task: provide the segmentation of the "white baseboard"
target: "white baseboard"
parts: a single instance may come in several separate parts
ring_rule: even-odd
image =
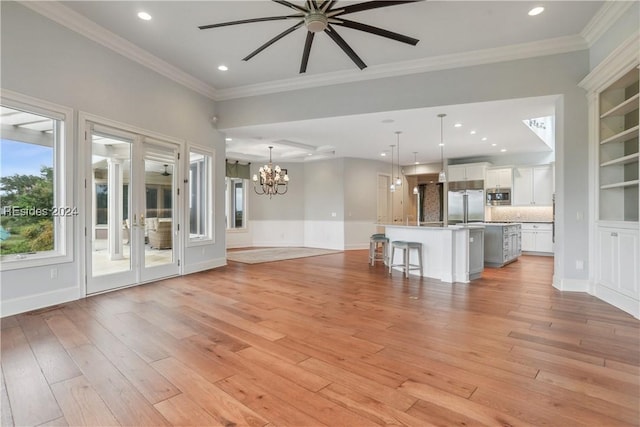
[[[254,241],[251,247],[301,247],[306,246],[300,241],[286,241],[276,240],[268,241],[264,240],[262,241]]]
[[[622,310],[636,318],[640,319],[640,301],[624,295],[604,286],[596,284],[595,289],[595,296],[600,299]]]
[[[552,286],[561,291],[574,292],[582,292],[589,293],[590,289],[590,284],[589,280],[585,279],[559,279],[554,274]]]
[[[77,286],[73,286],[53,291],[12,299],[1,301],[1,317],[5,317],[38,309],[51,306],[76,300],[80,298],[81,294],[81,289]]]
[[[344,251],[345,250],[368,250],[369,248],[369,244],[368,242],[366,243],[357,243],[345,245]]]
[[[227,265],[227,261],[225,256],[225,258],[217,258],[189,265],[185,265],[183,271],[183,275],[194,273],[207,270],[221,267]]]

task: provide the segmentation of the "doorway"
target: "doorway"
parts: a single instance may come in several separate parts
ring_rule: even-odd
[[[179,145],[96,123],[87,122],[86,137],[89,154],[89,168],[85,189],[87,204],[86,242],[87,294],[102,292],[179,274],[179,225],[180,201],[178,184],[179,168]]]

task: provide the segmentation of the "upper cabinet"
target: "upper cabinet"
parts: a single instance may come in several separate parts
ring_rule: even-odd
[[[512,195],[513,205],[524,206],[551,206],[553,202],[553,169],[551,165],[540,165],[542,166],[524,167],[518,167],[513,170],[513,190]]]
[[[512,168],[496,168],[494,169],[487,169],[486,174],[485,184],[485,188],[512,188],[513,184],[513,176]]]
[[[469,163],[471,164],[451,165],[448,166],[448,181],[453,182],[461,181],[484,180],[485,178],[485,172],[489,164],[487,163]]]
[[[639,73],[637,68],[631,70],[602,91],[599,95],[599,129],[598,166],[599,188],[599,219],[607,221],[638,221],[639,205],[638,197],[639,189]]]

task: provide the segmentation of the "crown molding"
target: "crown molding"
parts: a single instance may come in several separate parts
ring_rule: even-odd
[[[216,89],[167,62],[159,58],[125,39],[106,29],[71,9],[55,1],[19,1],[22,5],[64,26],[69,29],[110,49],[194,91],[211,99],[216,99]]]
[[[558,54],[588,49],[587,43],[580,35],[569,36],[526,43],[439,56],[389,64],[371,66],[361,71],[357,70],[340,71],[311,76],[305,76],[271,82],[217,90],[214,98],[218,101],[270,94],[280,92],[377,79],[479,65]]]
[[[607,87],[635,67],[639,67],[640,61],[640,31],[636,31],[634,34],[622,43],[606,58],[591,71],[579,84],[579,86],[591,92],[598,92]]]
[[[579,34],[586,40],[589,48],[593,46],[613,25],[618,19],[622,17],[635,2],[633,1],[623,1],[616,0],[612,1],[605,1],[603,5],[596,13]]]

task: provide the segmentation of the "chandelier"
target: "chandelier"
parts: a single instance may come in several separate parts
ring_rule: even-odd
[[[272,163],[272,152],[273,146],[269,146],[270,154],[269,159],[269,163],[259,168],[259,178],[258,174],[254,174],[252,179],[254,183],[254,189],[257,195],[268,195],[270,199],[274,195],[287,193],[289,179],[286,169],[282,169],[277,165],[274,167]]]

